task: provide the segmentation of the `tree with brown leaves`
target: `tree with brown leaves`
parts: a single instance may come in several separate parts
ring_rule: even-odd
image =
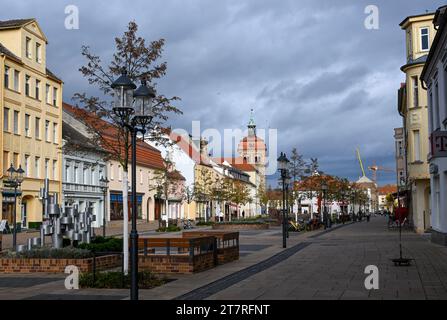
[[[85,93],[76,93],[73,99],[84,112],[79,113],[81,120],[87,120],[94,142],[109,151],[112,159],[119,161],[124,170],[123,181],[123,227],[125,260],[127,260],[128,236],[127,224],[128,210],[128,174],[131,146],[131,136],[129,130],[120,125],[120,120],[113,112],[113,91],[110,86],[116,78],[120,76],[123,69],[127,71],[127,76],[135,83],[144,78],[153,88],[157,86],[156,81],[166,75],[167,62],[157,62],[162,56],[165,40],[161,39],[147,43],[145,39],[137,35],[138,27],[135,21],[131,21],[123,35],[115,38],[115,51],[109,64],[105,65],[100,57],[92,52],[89,46],[83,46],[81,54],[87,61],[79,70],[91,86],[95,86],[101,96],[90,96]],[[166,143],[161,137],[161,131],[170,113],[182,113],[179,109],[172,104],[178,97],[169,98],[159,93],[154,99],[153,104],[154,117],[151,130],[148,130],[149,139],[153,139]],[[127,265],[126,261],[124,265],[127,273]]]

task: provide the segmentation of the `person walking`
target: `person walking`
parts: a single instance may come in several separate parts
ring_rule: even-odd
[[[367,222],[371,221],[370,220],[371,213],[368,211],[367,210],[366,217]]]

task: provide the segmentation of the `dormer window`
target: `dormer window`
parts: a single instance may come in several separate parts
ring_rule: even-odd
[[[26,38],[26,57],[31,59],[32,56],[31,51],[31,38],[27,37]]]
[[[40,43],[37,43],[36,41],[36,61],[37,63],[41,63],[42,62],[41,47]]]
[[[421,37],[421,50],[424,51],[428,51],[429,49],[429,28],[427,27],[425,27],[420,29]]]

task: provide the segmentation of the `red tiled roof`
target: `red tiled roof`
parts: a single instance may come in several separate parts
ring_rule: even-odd
[[[256,171],[256,168],[251,164],[247,163],[244,159],[240,157],[234,158],[224,158],[220,157],[222,158],[212,158],[213,161],[219,164],[221,164],[226,161],[227,162],[233,167],[239,170],[244,171]]]
[[[248,137],[244,137],[239,144],[239,148],[243,150],[253,149],[250,146],[250,144],[255,144],[254,146],[254,150],[267,150],[264,140],[259,137],[255,136],[246,136]]]
[[[168,176],[170,179],[177,180],[185,181],[186,180],[184,176],[177,170],[173,170],[175,171],[168,172]]]
[[[108,141],[103,147],[103,148],[112,153],[112,146],[120,147],[117,141],[117,138],[120,133],[114,125],[83,109],[71,105],[64,102],[63,105],[63,109],[74,116],[88,126],[93,126],[100,129],[103,135],[103,139]],[[158,169],[162,169],[165,167],[163,159],[159,150],[140,140],[137,141],[136,160],[137,164],[143,166]],[[126,151],[122,150],[123,154]],[[131,159],[130,155],[128,159]]]
[[[397,192],[397,188],[396,185],[384,185],[386,186],[379,187],[377,190],[380,195],[385,195],[392,194]]]
[[[200,152],[199,147],[195,145],[190,137],[188,136],[181,135],[169,129],[164,129],[165,133],[169,136],[169,139],[173,142],[188,156],[197,164],[210,165],[210,160],[208,156]]]

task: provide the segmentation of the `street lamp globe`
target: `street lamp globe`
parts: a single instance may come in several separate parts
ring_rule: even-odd
[[[112,83],[111,87],[114,91],[114,106],[113,110],[117,116],[118,116],[123,120],[125,119],[133,113],[132,102],[133,104],[133,91],[136,87],[136,86],[127,75],[127,70],[123,67],[121,72],[121,76]]]
[[[22,183],[24,179],[24,172],[26,172],[22,169],[21,164],[18,169],[16,171],[16,180],[19,185],[22,184]]]
[[[12,181],[15,177],[16,170],[13,165],[12,162],[10,166],[7,170],[7,174],[8,180]]]
[[[156,96],[155,90],[151,87],[147,87],[147,82],[144,77],[141,81],[141,85],[135,90],[133,94],[134,100],[134,108],[135,114],[134,112],[135,119],[144,129],[150,121],[151,122],[154,116],[154,112],[152,104],[153,104],[153,100]]]
[[[287,168],[289,161],[286,156],[286,154],[281,152],[280,155],[277,160],[278,164],[278,166],[279,170],[283,170],[287,169]]]

